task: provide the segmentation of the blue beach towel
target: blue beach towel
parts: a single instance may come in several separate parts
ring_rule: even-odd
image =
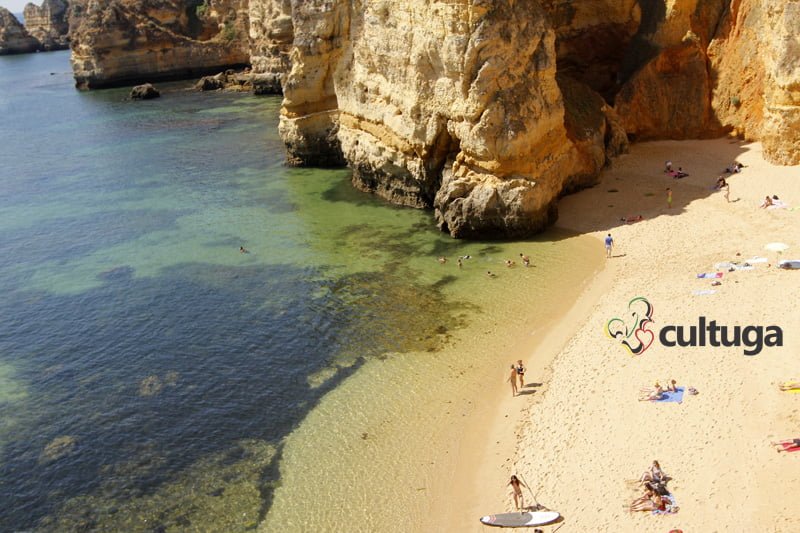
[[[682,399],[684,394],[685,388],[683,387],[677,387],[676,392],[666,391],[662,393],[661,399],[654,400],[654,402],[668,403],[669,402],[682,403]]]

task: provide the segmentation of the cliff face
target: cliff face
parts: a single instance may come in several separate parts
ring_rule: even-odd
[[[39,42],[27,32],[21,23],[7,9],[0,7],[0,55],[27,53],[36,51],[39,47]]]
[[[290,65],[289,53],[293,40],[292,12],[291,0],[250,0],[249,7],[249,21],[251,45],[250,61],[252,66],[254,93],[259,94],[268,93],[281,94],[281,78],[289,71]]]
[[[565,125],[565,105],[556,78],[555,34],[538,2],[513,0],[486,2],[416,2],[381,0],[358,2],[314,0],[293,3],[295,42],[291,71],[286,81],[280,129],[294,164],[332,164],[344,160],[352,167],[354,185],[405,205],[434,208],[439,227],[457,237],[529,235],[555,220],[555,199],[565,188],[592,183],[605,160],[606,113],[613,114],[600,97],[585,105],[596,107],[584,114],[598,120],[592,135],[571,136]],[[579,116],[574,121],[580,125],[586,116]]]
[[[229,67],[246,65],[249,61],[249,52],[247,0],[97,0],[75,0],[73,5],[75,26],[71,28],[72,63],[77,87],[91,88],[165,79],[186,78],[219,71]]]
[[[629,133],[638,139],[669,138],[677,139],[716,136],[732,130],[748,139],[763,141],[765,158],[780,164],[800,164],[800,0],[676,0],[664,3],[639,2],[649,7],[643,10],[643,20],[649,20],[648,31],[639,33],[638,40],[651,57],[640,65],[616,96],[615,107]]]
[[[719,30],[709,47],[709,53],[713,82],[712,106],[721,123],[747,138],[762,140],[765,158],[779,164],[800,164],[800,0],[776,0],[771,2],[754,0],[733,0],[721,21]]]
[[[39,41],[41,49],[47,51],[65,49],[69,47],[68,30],[68,3],[64,0],[45,0],[40,7],[30,3],[25,6],[24,11],[25,27],[29,34]]]

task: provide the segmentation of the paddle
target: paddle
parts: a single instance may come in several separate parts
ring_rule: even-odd
[[[522,478],[521,474],[520,473],[519,477],[525,485],[531,495],[532,498],[535,504],[537,509],[541,507],[538,503],[538,502],[529,485],[526,480]]]

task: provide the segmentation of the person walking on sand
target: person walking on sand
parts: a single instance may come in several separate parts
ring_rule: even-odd
[[[612,239],[610,232],[605,239],[605,247],[607,255],[607,258],[610,258],[612,253],[614,243],[613,238]]]
[[[672,192],[671,188],[666,188],[667,196],[667,200],[668,208],[671,209],[672,207],[672,201],[673,199]]]
[[[524,386],[524,380],[525,368],[521,359],[519,359],[515,367],[515,370],[519,380],[519,389],[521,390]]]
[[[510,382],[512,390],[512,397],[516,396],[518,391],[517,384],[517,375],[515,365],[511,364],[511,371],[507,382]]]
[[[517,510],[524,509],[524,498],[523,493],[521,489],[522,486],[529,488],[523,482],[518,479],[516,475],[511,475],[510,482],[507,484],[512,487],[513,495],[515,506]]]

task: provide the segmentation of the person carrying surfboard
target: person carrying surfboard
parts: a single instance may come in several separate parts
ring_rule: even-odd
[[[510,482],[508,483],[512,488],[515,505],[517,510],[524,509],[524,497],[523,493],[521,489],[522,486],[529,488],[523,482],[518,479],[516,475],[511,475]]]

